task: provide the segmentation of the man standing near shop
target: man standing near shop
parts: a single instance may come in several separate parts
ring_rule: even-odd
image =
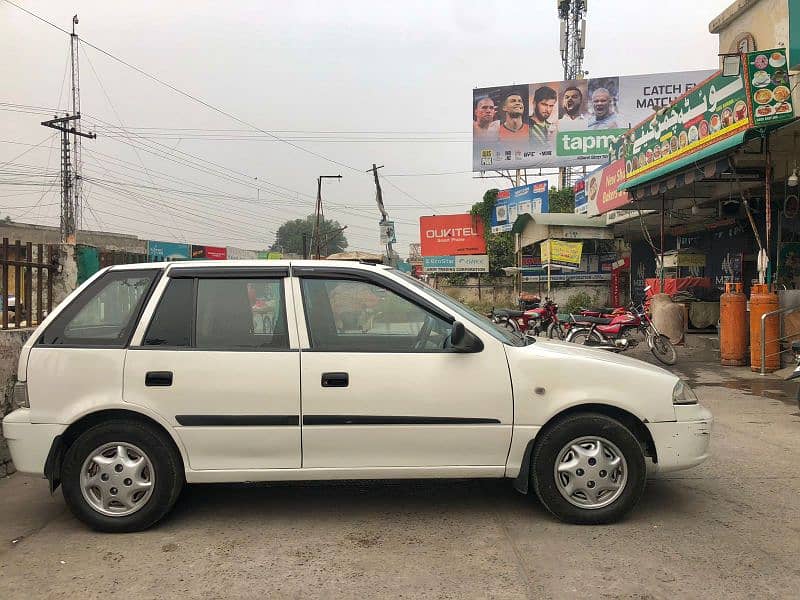
[[[499,133],[500,121],[495,119],[497,109],[494,100],[486,95],[478,97],[475,102],[473,114],[474,118],[473,123],[473,140],[481,142],[494,142],[498,140]]]
[[[537,147],[552,147],[556,129],[548,120],[551,116],[555,107],[557,99],[557,92],[550,87],[546,86],[542,86],[535,91],[532,103],[530,133],[530,139],[532,144]]]
[[[585,115],[582,113],[583,95],[582,91],[578,87],[570,86],[563,90],[561,102],[562,116],[558,123],[558,131],[569,131],[584,130],[588,128],[588,122]]]
[[[501,107],[504,114],[504,120],[500,123],[499,132],[499,139],[505,141],[527,141],[529,134],[529,129],[528,124],[524,122],[525,105],[522,96],[516,92],[509,93],[503,102]]]
[[[588,127],[591,129],[607,129],[622,128],[620,116],[614,110],[613,103],[613,99],[609,91],[605,88],[600,87],[593,91],[591,99],[594,116],[590,121]]]

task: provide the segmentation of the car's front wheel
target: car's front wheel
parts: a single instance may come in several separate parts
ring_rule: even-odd
[[[621,518],[635,506],[643,493],[646,476],[646,468],[643,448],[632,432],[617,420],[598,413],[582,413],[568,416],[542,432],[535,445],[531,462],[531,474],[533,487],[545,507],[562,521],[579,524],[597,524],[614,522]]]
[[[138,531],[148,528],[165,516],[175,503],[183,486],[184,478],[181,460],[164,434],[145,424],[133,421],[110,421],[92,427],[79,436],[66,452],[62,468],[63,497],[75,516],[95,529],[108,532],[125,532]]]

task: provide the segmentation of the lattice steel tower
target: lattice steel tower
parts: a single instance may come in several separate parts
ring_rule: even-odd
[[[557,8],[560,21],[560,51],[562,59],[564,80],[582,79],[584,75],[582,64],[585,47],[587,0],[557,0]],[[560,168],[560,189],[572,185],[577,174],[571,167]]]

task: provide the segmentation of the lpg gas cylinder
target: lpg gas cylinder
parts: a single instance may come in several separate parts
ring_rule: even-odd
[[[726,292],[720,296],[720,347],[721,365],[726,366],[744,366],[747,362],[748,325],[746,307],[747,300],[746,296],[742,291],[742,283],[733,284],[725,283]]]
[[[750,309],[751,371],[761,371],[761,316],[766,313],[777,310],[779,306],[778,295],[770,292],[767,284],[757,284],[752,286],[750,301]],[[780,365],[779,344],[779,315],[766,318],[765,329],[766,350],[765,371],[772,372],[778,369]]]

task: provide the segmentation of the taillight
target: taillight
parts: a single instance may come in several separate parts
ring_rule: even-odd
[[[14,386],[13,393],[14,402],[18,408],[30,408],[29,399],[27,390],[27,386],[26,382],[16,382]]]

